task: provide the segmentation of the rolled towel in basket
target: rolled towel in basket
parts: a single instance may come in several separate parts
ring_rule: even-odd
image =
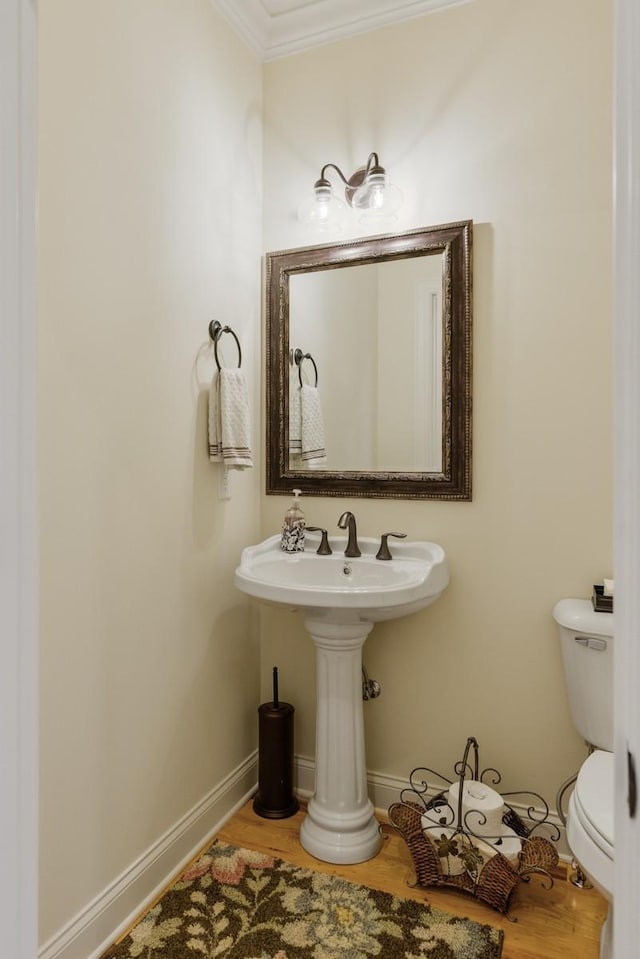
[[[505,811],[504,801],[501,795],[484,783],[474,780],[465,780],[462,793],[462,826],[477,836],[495,840],[501,836],[503,826],[502,817]],[[460,781],[455,781],[450,787],[448,793],[450,803],[457,815],[460,792]]]

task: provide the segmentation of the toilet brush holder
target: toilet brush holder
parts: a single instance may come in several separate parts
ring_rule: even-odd
[[[278,819],[287,818],[295,814],[300,806],[294,794],[293,786],[294,708],[290,703],[279,701],[277,668],[274,666],[273,675],[274,696],[272,702],[263,703],[258,709],[258,791],[253,803],[253,808],[257,815],[269,819]]]

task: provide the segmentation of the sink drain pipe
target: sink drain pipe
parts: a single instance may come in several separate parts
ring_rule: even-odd
[[[381,693],[381,684],[377,681],[369,678],[364,665],[362,668],[362,699],[366,701],[377,698]]]

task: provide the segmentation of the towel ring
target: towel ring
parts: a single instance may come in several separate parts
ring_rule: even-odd
[[[318,373],[316,364],[311,354],[309,353],[304,354],[300,348],[295,349],[293,356],[294,361],[298,367],[300,389],[303,385],[302,378],[302,364],[305,359],[310,360],[313,366],[315,375],[315,385],[317,388],[318,382]]]
[[[209,325],[209,335],[214,344],[214,352],[216,364],[219,371],[221,370],[221,366],[218,354],[218,342],[224,333],[230,333],[235,340],[238,352],[238,368],[240,368],[242,363],[242,356],[240,344],[237,336],[233,329],[227,325],[223,327],[219,321],[211,321]]]

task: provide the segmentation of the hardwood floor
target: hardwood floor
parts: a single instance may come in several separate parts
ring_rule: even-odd
[[[449,912],[502,928],[505,934],[502,959],[598,959],[600,928],[606,912],[606,903],[595,890],[578,890],[567,880],[565,866],[560,866],[551,890],[545,889],[537,876],[515,888],[510,901],[510,913],[518,922],[513,922],[490,908],[455,890],[431,889],[412,889],[410,885],[414,880],[411,856],[404,842],[391,826],[383,824],[384,838],[381,853],[369,862],[345,866],[322,863],[306,853],[299,843],[298,834],[305,810],[285,820],[269,820],[256,816],[249,801],[221,830],[217,838],[235,845],[266,852],[293,863],[329,873],[403,897],[431,903]]]

